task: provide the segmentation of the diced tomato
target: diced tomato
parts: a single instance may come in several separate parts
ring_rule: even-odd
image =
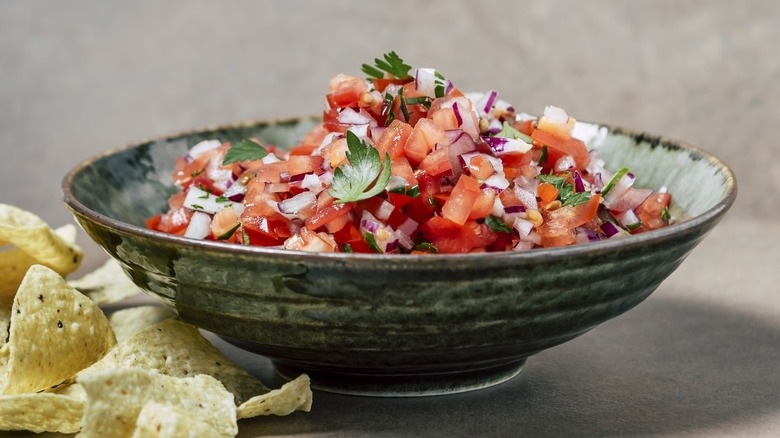
[[[537,142],[548,147],[548,154],[557,152],[558,156],[571,155],[574,159],[577,165],[578,170],[583,170],[590,160],[590,156],[584,142],[576,138],[572,138],[563,139],[543,130],[535,129],[531,135],[532,139]],[[554,157],[550,157],[549,161],[555,163]]]
[[[362,96],[368,92],[368,87],[365,81],[361,78],[344,75],[338,75],[331,80],[330,89],[332,91],[325,96],[330,108],[341,108],[358,106]]]
[[[483,248],[494,242],[497,236],[495,232],[485,225],[473,221],[465,223],[461,225],[441,216],[433,216],[429,220],[422,224],[419,228],[426,240],[436,247],[439,253],[466,253],[478,248]]]
[[[491,163],[485,156],[480,154],[472,157],[466,165],[471,175],[478,179],[483,180],[489,177],[495,173],[494,167]]]
[[[290,175],[298,175],[310,173],[321,173],[322,169],[322,165],[324,160],[322,156],[313,156],[309,155],[305,156],[299,155],[294,156],[290,156],[287,161],[288,165],[288,170]]]
[[[329,132],[322,124],[318,124],[306,134],[300,144],[299,144],[289,149],[289,155],[309,155],[320,146],[322,142]]]
[[[542,238],[542,246],[560,246],[562,242],[568,241],[568,236],[573,239],[572,230],[592,220],[595,216],[597,212],[601,198],[600,194],[594,194],[587,202],[572,206],[565,206],[552,210],[546,210],[542,212],[543,219],[543,223],[538,229],[539,234]]]
[[[350,222],[334,234],[334,238],[342,251],[345,245],[349,247],[354,253],[371,253],[373,252],[367,244],[364,237],[356,226]]]
[[[419,164],[418,169],[432,175],[439,175],[452,170],[452,164],[449,159],[447,147],[443,146],[427,154]]]
[[[417,165],[424,159],[437,143],[441,143],[446,141],[446,135],[445,131],[434,124],[432,120],[428,119],[420,119],[414,127],[413,131],[404,147],[406,155],[413,166]]]
[[[390,124],[383,132],[379,139],[376,141],[375,146],[379,153],[380,157],[384,157],[386,151],[392,159],[396,159],[404,155],[404,147],[413,130],[412,126],[398,119],[394,119]]]
[[[384,92],[386,87],[391,84],[398,85],[403,85],[413,80],[411,79],[381,78],[375,78],[371,80],[375,89],[381,93]]]
[[[482,219],[488,216],[492,213],[497,193],[494,189],[486,187],[486,188],[480,190],[480,194],[477,198],[469,214],[468,219],[470,222],[478,219]]]
[[[451,108],[441,108],[434,112],[429,114],[429,116],[438,127],[446,131],[452,129],[458,129],[459,125],[453,109]]]
[[[557,188],[549,183],[543,182],[538,185],[537,191],[537,196],[539,200],[540,205],[544,206],[557,199],[559,192]]]
[[[305,225],[308,229],[313,231],[321,227],[342,216],[348,216],[350,212],[354,209],[355,203],[337,203],[323,208],[319,208],[315,214],[306,221]]]
[[[668,206],[671,200],[671,195],[668,193],[654,193],[647,198],[635,211],[642,223],[642,227],[646,230],[652,230],[661,228],[667,225],[667,221],[663,217],[664,211]]]
[[[221,240],[230,240],[233,236],[233,231],[235,231],[240,223],[238,218],[233,208],[226,208],[219,211],[213,215],[210,227],[211,229],[211,235],[214,239]]]
[[[513,126],[515,129],[522,133],[530,136],[533,132],[534,128],[535,119],[527,119],[529,120],[519,121],[514,123]]]
[[[452,191],[450,196],[442,208],[442,215],[446,218],[462,226],[468,219],[471,212],[472,208],[481,194],[479,182],[473,177],[466,175],[461,175]]]

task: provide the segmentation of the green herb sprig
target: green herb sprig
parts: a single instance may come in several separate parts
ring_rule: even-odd
[[[335,169],[332,183],[328,193],[335,198],[337,203],[353,202],[368,199],[381,193],[387,185],[391,176],[391,160],[389,154],[385,154],[384,162],[380,157],[378,150],[374,147],[370,147],[353,132],[347,131],[346,135],[348,150],[345,154],[349,163],[343,163]]]
[[[404,62],[394,51],[392,51],[383,55],[383,59],[375,58],[375,67],[368,64],[362,64],[361,70],[372,79],[381,79],[385,77],[385,72],[397,79],[404,79],[411,78],[409,72],[412,67]]]

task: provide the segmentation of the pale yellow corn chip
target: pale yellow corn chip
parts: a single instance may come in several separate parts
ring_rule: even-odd
[[[137,332],[170,318],[175,317],[174,312],[166,307],[154,305],[143,305],[141,306],[131,307],[119,310],[109,315],[108,319],[115,334],[118,344],[128,339]]]
[[[136,427],[131,438],[186,438],[209,437],[217,436],[218,433],[211,424],[181,409],[177,406],[155,402],[148,402],[141,410],[136,421]]]
[[[0,395],[0,430],[25,430],[37,433],[46,432],[75,433],[79,431],[85,404],[84,400],[66,394],[43,392],[9,395]]]
[[[253,397],[238,406],[237,413],[237,417],[240,419],[258,416],[273,415],[284,416],[296,411],[302,411],[309,412],[312,404],[312,392],[310,388],[310,379],[308,375],[304,374],[297,378],[284,384],[281,388],[273,390],[267,393]]]
[[[137,368],[118,368],[79,376],[77,382],[83,386],[87,395],[87,404],[85,408],[79,438],[124,438],[132,435],[141,410],[150,402],[173,405],[208,424],[216,431],[216,436],[232,437],[238,433],[235,404],[232,396],[219,381],[210,376],[202,375],[181,378],[164,375]]]
[[[0,271],[0,297],[8,298],[12,297],[29,267],[34,264],[39,264],[49,267],[61,275],[64,276],[77,270],[83,258],[83,251],[75,242],[75,226],[70,224],[55,231],[43,220],[32,213],[16,207],[5,204],[0,204]]]
[[[122,269],[120,264],[115,259],[109,258],[102,266],[78,279],[67,281],[70,285],[89,297],[98,304],[103,304],[119,302],[142,293],[142,290],[132,282],[132,281]]]
[[[206,339],[195,326],[176,319],[168,319],[137,332],[128,339],[118,344],[102,359],[79,374],[84,375],[103,370],[127,367],[134,367],[149,370],[157,370],[162,374],[178,377],[206,374],[215,377],[234,395],[237,406],[252,397],[270,391],[262,382],[229,359]]]
[[[68,285],[62,277],[51,269],[40,265],[33,265],[26,274],[15,297],[11,311],[9,336],[7,341],[0,350],[0,394],[17,394],[40,391],[62,383],[101,358],[117,342],[106,317],[98,306],[88,298]]]

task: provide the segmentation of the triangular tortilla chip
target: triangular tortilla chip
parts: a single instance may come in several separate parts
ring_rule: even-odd
[[[128,339],[137,332],[147,328],[150,326],[176,316],[168,307],[153,305],[144,305],[119,310],[109,315],[108,319],[115,334],[118,344]]]
[[[82,423],[82,428],[79,438],[122,438],[131,436],[135,428],[140,413],[149,402],[174,405],[180,410],[196,417],[207,423],[217,432],[217,436],[233,437],[238,433],[235,404],[232,396],[219,381],[210,376],[202,375],[181,378],[164,375],[136,368],[120,368],[79,376],[76,381],[83,386],[87,394],[87,402]]]
[[[178,377],[206,374],[217,378],[235,396],[237,405],[256,395],[271,391],[262,382],[229,359],[203,336],[195,326],[176,319],[168,319],[137,332],[127,340],[118,344],[102,359],[79,374],[85,375],[102,370],[126,367],[135,367],[148,370],[157,370],[162,374]]]
[[[147,402],[139,414],[136,421],[136,427],[131,438],[176,438],[209,437],[217,436],[218,432],[212,425],[177,406],[155,402]]]
[[[309,412],[312,404],[312,392],[310,388],[310,379],[308,375],[303,374],[297,378],[284,384],[281,388],[253,397],[240,405],[237,410],[237,415],[239,419],[248,418],[259,416],[274,415],[281,416],[288,415],[295,411],[302,411]]]
[[[0,349],[0,394],[18,394],[40,391],[59,384],[100,359],[116,342],[113,332],[105,315],[95,303],[68,285],[62,277],[51,269],[40,265],[33,265],[26,274],[15,297],[11,313],[8,342]]]
[[[83,250],[75,243],[76,235],[76,229],[74,225],[70,224],[55,230],[39,217],[32,213],[16,207],[5,204],[0,204],[0,262],[0,298],[8,299],[12,297],[29,267],[36,263],[49,267],[61,275],[64,276],[77,270],[83,258]]]

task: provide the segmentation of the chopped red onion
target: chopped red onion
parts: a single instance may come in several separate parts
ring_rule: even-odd
[[[457,102],[454,102],[452,106],[453,111],[457,121],[458,126],[462,126],[463,122],[463,119],[460,113],[459,106]]]
[[[514,206],[505,206],[503,211],[507,214],[522,213],[526,212],[526,210],[525,206],[521,205],[518,205]]]
[[[494,104],[498,94],[495,90],[491,90],[489,93],[488,98],[483,108],[483,112],[487,114],[490,112]]]
[[[585,190],[584,184],[581,176],[579,172],[575,170],[573,174],[575,192],[584,192]]]
[[[618,233],[619,233],[619,229],[610,221],[605,221],[605,222],[601,224],[600,228],[604,233],[607,237],[611,237]]]

